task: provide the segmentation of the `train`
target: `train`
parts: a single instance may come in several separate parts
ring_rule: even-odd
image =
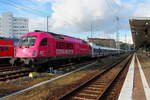
[[[16,38],[12,38],[0,37],[0,58],[2,59],[9,58],[13,58],[15,53],[15,46],[17,45],[18,39]]]
[[[90,44],[92,48],[92,52],[91,57],[95,57],[93,58],[98,57],[103,57],[113,55],[111,56],[124,53],[127,51],[121,49],[113,48],[101,46],[97,45],[93,43],[88,43]]]
[[[13,41],[9,40],[0,40],[0,59],[9,58],[15,57],[14,56],[14,48]]]
[[[63,63],[72,61],[77,60],[85,59],[95,57],[105,56],[118,54],[122,53],[118,49],[102,47],[91,44],[81,39],[76,38],[60,34],[58,34],[51,32],[46,32],[38,30],[33,31],[35,32],[30,32],[23,35],[19,41],[15,49],[15,56],[10,61],[13,65],[16,64],[23,64],[27,66],[31,66],[29,67],[36,71],[39,70],[47,68],[42,66],[43,64],[46,66],[52,66],[58,63]]]
[[[9,40],[3,40],[1,37],[0,42],[0,64],[7,63],[8,63],[10,59],[14,57],[14,48],[13,41]]]

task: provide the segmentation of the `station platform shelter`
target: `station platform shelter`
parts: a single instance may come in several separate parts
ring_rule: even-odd
[[[130,26],[132,35],[133,41],[136,51],[132,59],[127,76],[124,83],[120,94],[118,100],[150,100],[150,58],[148,54],[150,50],[150,18],[141,17],[139,18],[130,18],[129,21]]]
[[[141,54],[137,53],[135,53],[132,59],[127,75],[121,91],[119,96],[118,100],[150,100],[150,86],[149,88],[150,84],[150,57],[149,57],[146,55]]]

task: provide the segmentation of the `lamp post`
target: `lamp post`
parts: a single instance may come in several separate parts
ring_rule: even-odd
[[[91,22],[91,38],[93,37],[92,34],[93,36],[92,30],[93,32],[93,26]]]
[[[47,16],[47,33],[49,31],[48,29],[49,23],[48,25],[49,16]]]
[[[117,26],[116,39],[116,43],[117,41],[116,46],[118,53],[120,48],[119,37],[119,25],[118,27],[119,23],[119,18],[120,17],[116,16],[116,20],[118,24]]]

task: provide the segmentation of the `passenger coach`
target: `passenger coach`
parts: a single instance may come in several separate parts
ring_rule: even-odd
[[[107,47],[99,46],[93,43],[88,43],[91,45],[92,51],[92,57],[101,57],[113,55],[120,54],[121,52],[121,50],[120,49],[112,48]]]
[[[14,57],[14,48],[13,41],[9,40],[0,39],[0,64],[5,63],[9,63],[9,60]]]

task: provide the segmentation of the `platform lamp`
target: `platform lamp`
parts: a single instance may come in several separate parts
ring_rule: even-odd
[[[147,21],[145,24],[145,30],[144,28],[145,36],[147,39],[148,31],[148,27],[149,23]]]

